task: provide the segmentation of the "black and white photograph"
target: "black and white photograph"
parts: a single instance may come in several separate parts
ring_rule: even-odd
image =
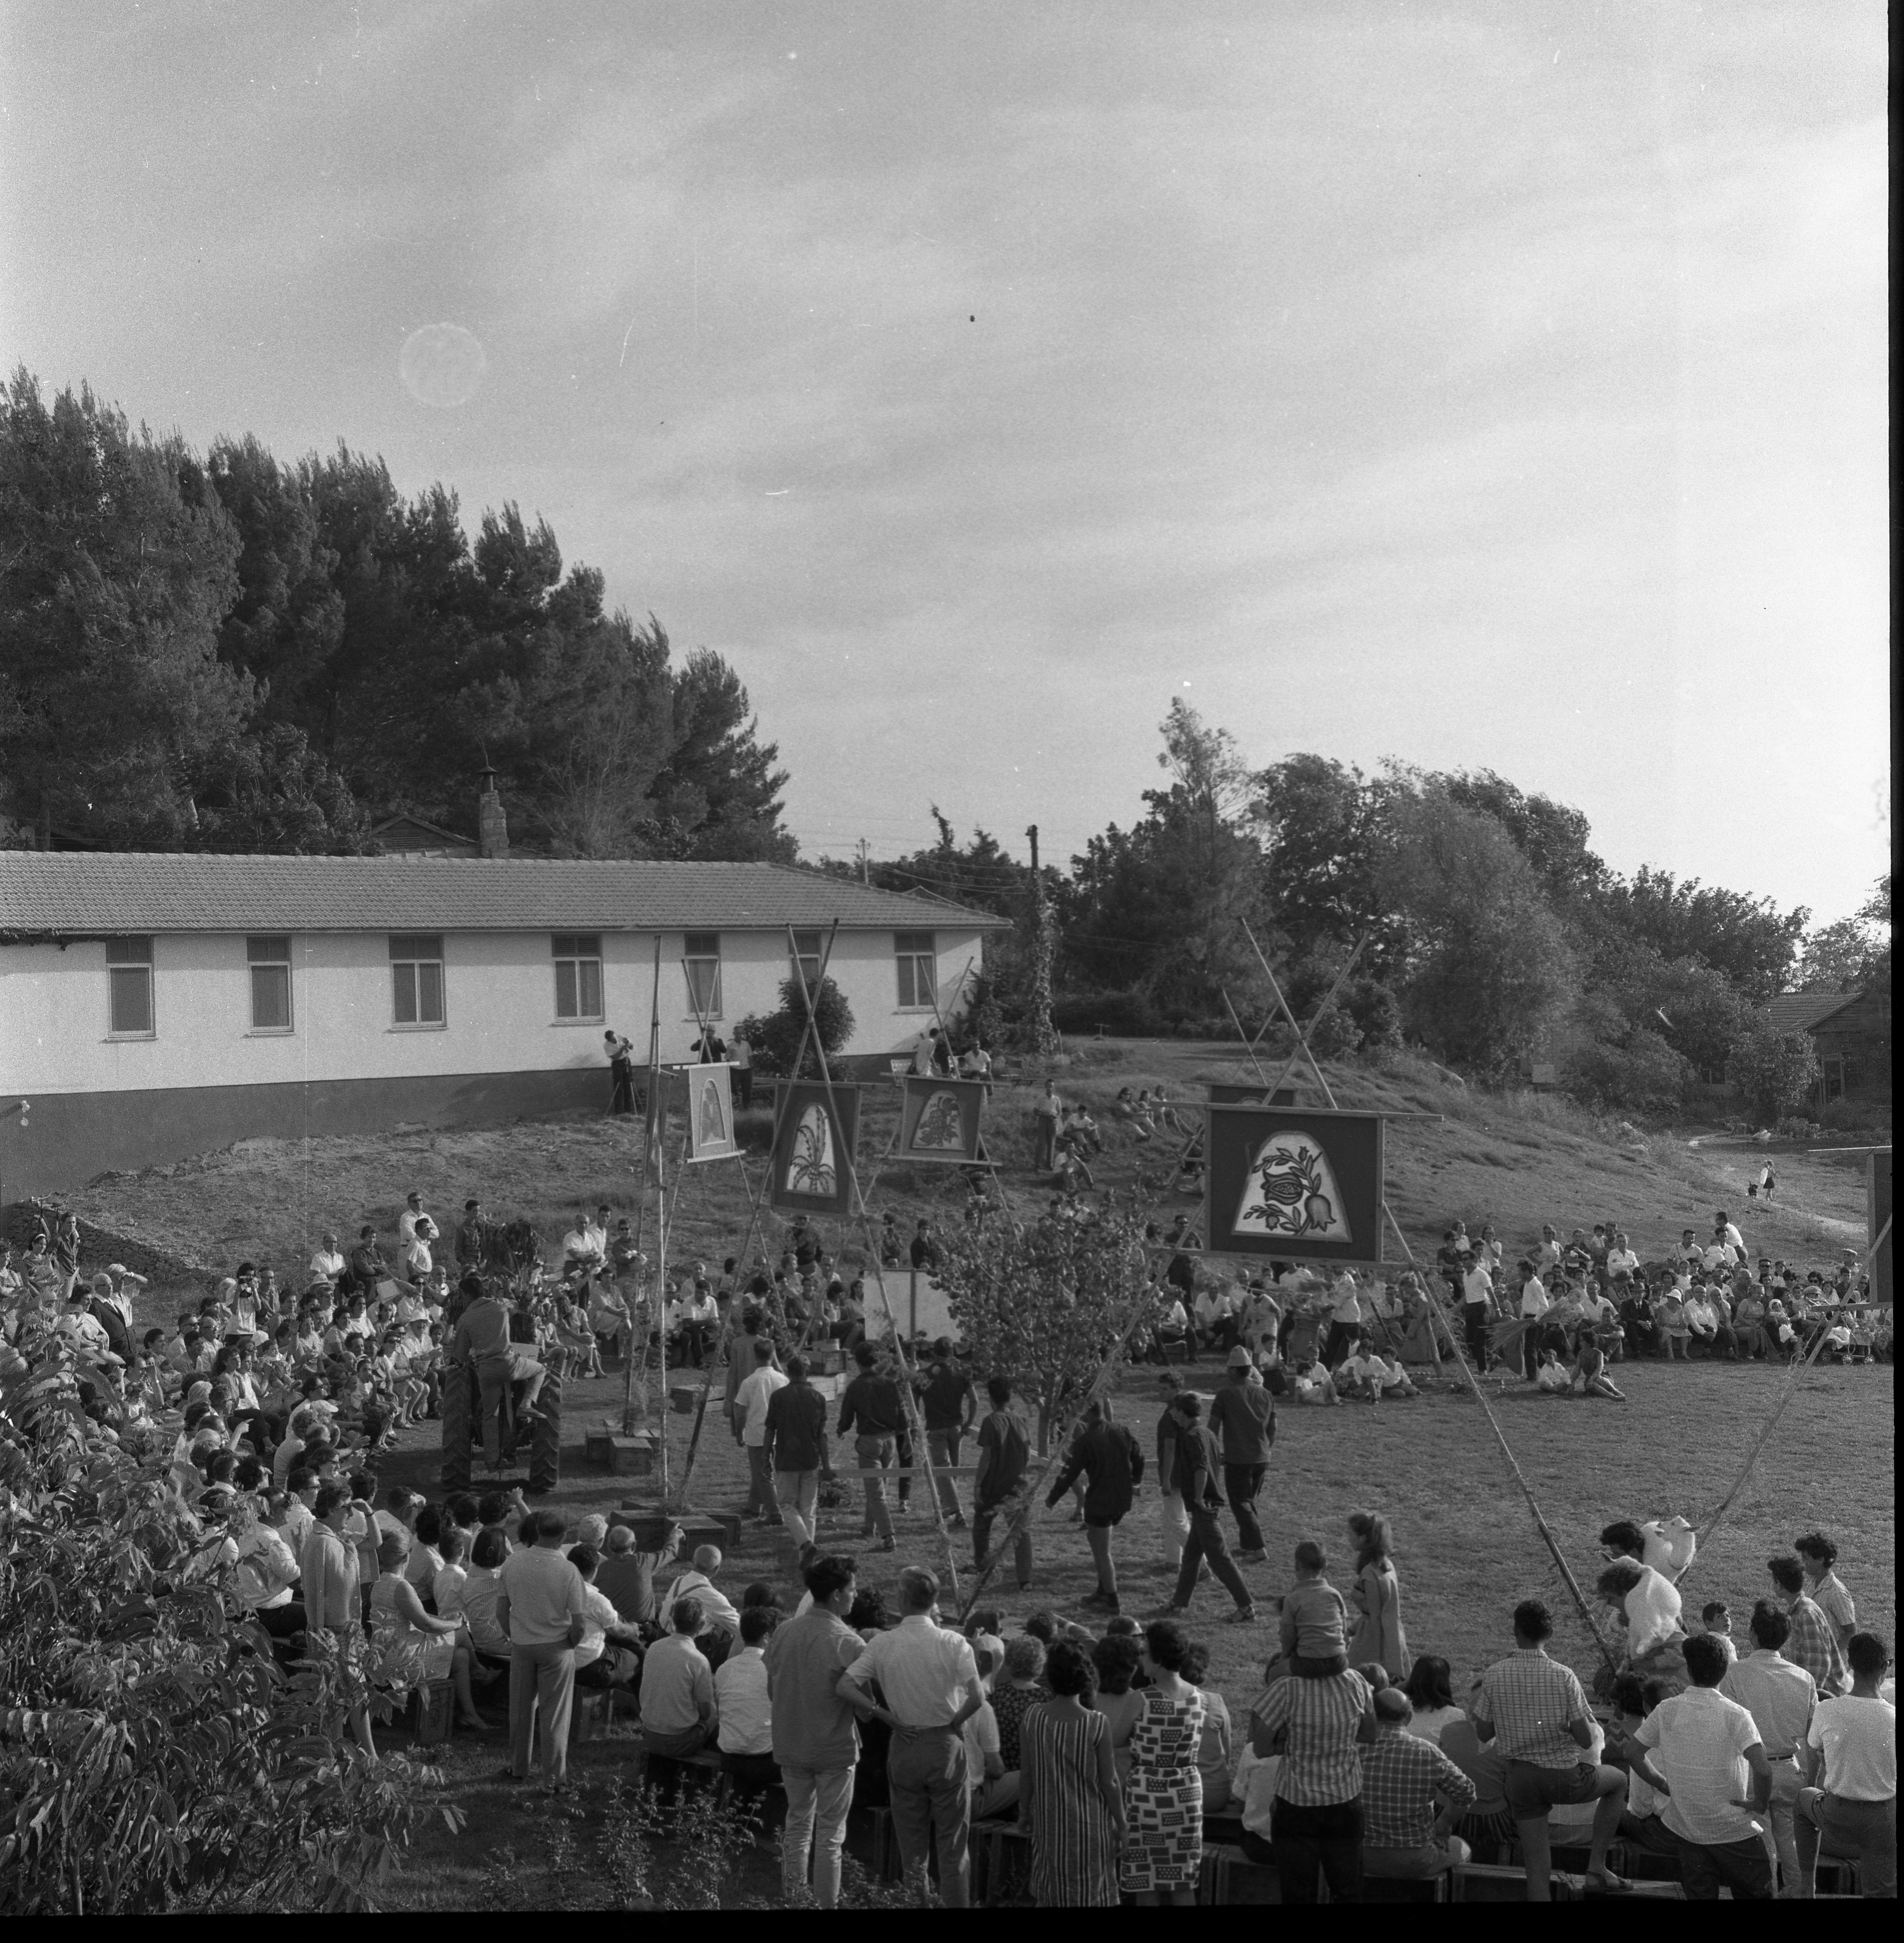
[[[1896,1897],[1889,14],[1873,0],[0,0],[0,1917],[978,1909]]]

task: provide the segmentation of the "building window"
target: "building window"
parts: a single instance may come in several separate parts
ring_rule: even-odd
[[[559,1020],[600,1021],[603,1013],[600,941],[599,935],[556,934],[552,936],[552,952],[554,962],[556,1017]]]
[[[149,936],[121,938],[107,941],[109,995],[109,1035],[115,1037],[151,1037],[155,1036],[152,974],[152,940]]]
[[[937,962],[934,933],[929,932],[899,932],[894,933],[898,973],[898,1005],[900,1009],[929,1009],[933,1006],[937,988]]]
[[[719,934],[686,934],[684,944],[684,956],[689,1005],[697,1018],[719,1018],[722,1013],[720,943]]]
[[[442,1026],[445,1021],[442,936],[398,934],[389,938],[389,952],[393,979],[393,1023],[398,1026]]]
[[[794,932],[794,962],[798,974],[809,990],[817,991],[819,978],[823,946],[823,934],[817,930]]]
[[[288,1033],[292,1029],[290,950],[288,936],[251,936],[246,940],[250,980],[251,1031],[255,1033]]]

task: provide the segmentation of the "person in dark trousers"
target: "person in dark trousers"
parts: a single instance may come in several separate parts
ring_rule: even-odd
[[[1266,1387],[1254,1378],[1253,1361],[1249,1350],[1240,1345],[1231,1350],[1227,1360],[1227,1381],[1211,1400],[1210,1428],[1222,1441],[1224,1488],[1239,1527],[1239,1555],[1244,1563],[1262,1563],[1267,1555],[1255,1506],[1266,1476],[1276,1432],[1274,1403]]]
[[[604,1033],[611,1079],[610,1115],[628,1115],[635,1113],[634,1047],[630,1039],[611,1030]]]
[[[879,1551],[892,1552],[895,1548],[891,1515],[886,1501],[883,1481],[878,1473],[894,1466],[903,1411],[897,1384],[877,1367],[877,1354],[871,1344],[862,1341],[853,1352],[858,1372],[843,1392],[837,1433],[843,1441],[852,1434],[858,1464],[863,1475],[866,1504],[862,1538],[877,1535]]]
[[[930,1274],[937,1271],[940,1260],[938,1248],[932,1235],[930,1220],[922,1218],[917,1223],[915,1235],[910,1245],[911,1265],[915,1272]]]
[[[976,1415],[976,1396],[970,1377],[956,1360],[950,1338],[941,1337],[933,1346],[932,1358],[923,1375],[914,1379],[921,1404],[929,1456],[935,1467],[958,1465],[962,1437],[970,1430]],[[941,1475],[936,1479],[941,1509],[947,1521],[957,1529],[966,1524],[953,1478]]]
[[[986,1564],[993,1521],[1002,1515],[1009,1523],[1016,1516],[1020,1498],[1025,1491],[1030,1447],[1024,1424],[1009,1409],[1012,1392],[1009,1380],[997,1375],[987,1380],[987,1395],[993,1407],[979,1426],[978,1470],[974,1484],[975,1511],[972,1525],[975,1568],[982,1570]],[[1019,1590],[1029,1587],[1033,1566],[1029,1518],[1020,1522],[1015,1535],[1014,1565]]]
[[[1174,1398],[1169,1407],[1178,1427],[1174,1461],[1175,1488],[1181,1494],[1190,1523],[1168,1616],[1187,1613],[1197,1580],[1199,1567],[1206,1558],[1213,1575],[1230,1591],[1236,1602],[1235,1619],[1238,1623],[1253,1623],[1256,1614],[1250,1592],[1227,1547],[1221,1522],[1221,1498],[1216,1481],[1218,1460],[1213,1438],[1201,1422],[1202,1400],[1193,1393],[1184,1392]]]
[[[1085,1530],[1098,1578],[1098,1590],[1081,1601],[1117,1613],[1121,1609],[1112,1543],[1113,1530],[1131,1509],[1144,1472],[1144,1456],[1129,1431],[1113,1422],[1112,1401],[1106,1398],[1094,1400],[1086,1410],[1084,1422],[1047,1496],[1047,1507],[1054,1507],[1083,1475],[1088,1481],[1084,1498]]]

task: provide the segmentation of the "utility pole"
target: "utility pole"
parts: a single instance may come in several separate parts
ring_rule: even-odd
[[[858,849],[862,886],[871,886],[868,864],[868,840],[862,837],[858,840]]]
[[[1055,1057],[1058,1042],[1051,1018],[1053,942],[1052,925],[1040,864],[1037,825],[1028,826],[1033,892],[1031,1027],[1033,1055],[1046,1060]]]

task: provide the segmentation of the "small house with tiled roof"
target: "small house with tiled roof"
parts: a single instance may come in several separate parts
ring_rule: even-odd
[[[724,1027],[775,1008],[795,950],[812,975],[828,932],[838,925],[828,968],[855,1015],[849,1061],[868,1064],[908,1050],[982,959],[985,936],[1006,921],[931,897],[889,893],[840,877],[766,864],[568,860],[503,856],[292,856],[0,851],[0,1203],[253,1137],[361,1131],[406,1122],[444,1125],[607,1104],[606,1031],[624,1033],[645,1057],[651,1009],[658,1005],[663,1061],[686,1060],[703,1014]]]
[[[1812,1039],[1820,1062],[1820,1076],[1813,1103],[1818,1107],[1848,1095],[1889,1094],[1891,1082],[1891,1008],[1890,987],[1886,982],[1853,993],[1795,993],[1778,994],[1757,1008],[1760,1017],[1778,1030],[1802,1032]]]

